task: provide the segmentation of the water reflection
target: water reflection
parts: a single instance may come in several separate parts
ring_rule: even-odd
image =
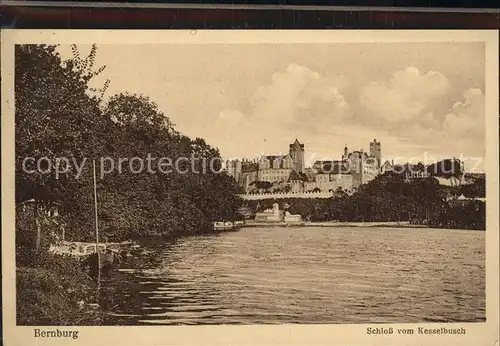
[[[103,305],[108,312],[106,324],[250,324],[273,323],[341,323],[455,321],[485,321],[484,284],[484,232],[415,229],[370,229],[248,228],[238,232],[181,239],[174,243],[157,244],[146,247],[147,252],[124,263],[119,272],[113,273],[103,284]]]

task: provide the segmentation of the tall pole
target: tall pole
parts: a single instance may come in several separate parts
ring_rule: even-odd
[[[97,197],[96,176],[96,169],[95,160],[93,160],[93,174],[94,192],[94,196],[95,218],[95,224],[96,246],[97,262],[98,280],[98,285],[100,282],[100,259],[99,238],[98,217],[98,212],[97,205],[98,207]]]

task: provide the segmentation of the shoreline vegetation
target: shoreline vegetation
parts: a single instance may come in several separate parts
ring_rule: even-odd
[[[82,55],[76,45],[72,45],[72,57],[64,61],[57,46],[37,45],[15,45],[15,81],[16,221],[17,323],[22,325],[43,324],[75,325],[101,323],[91,312],[98,303],[95,293],[97,285],[91,276],[89,268],[79,264],[74,259],[48,254],[48,246],[58,240],[95,242],[92,160],[103,158],[129,158],[130,162],[122,167],[121,172],[115,170],[97,181],[99,233],[101,242],[107,239],[114,242],[147,237],[172,238],[201,234],[211,230],[213,220],[234,218],[241,201],[237,195],[241,192],[234,179],[223,173],[216,173],[221,167],[205,167],[220,157],[219,151],[200,138],[192,139],[178,132],[173,124],[146,95],[123,93],[103,99],[111,80],[94,89],[90,82],[104,70],[106,66],[95,66],[97,46],[93,45],[88,55]],[[145,158],[149,156],[169,158],[174,161],[184,158],[197,157],[196,167],[190,167],[194,162],[183,162],[168,174],[151,174],[130,158]],[[80,174],[69,164],[67,174],[58,174],[51,169],[60,157],[79,163],[87,161]],[[75,268],[69,272],[63,268]]]
[[[419,224],[412,224],[408,221],[398,222],[341,222],[337,221],[315,222],[289,223],[285,222],[256,222],[248,221],[244,227],[244,228],[265,227],[294,227],[317,228],[325,227],[332,228],[355,228],[359,227],[364,228],[411,228],[434,229],[443,229],[459,231],[486,231],[483,229],[450,228],[441,227],[437,228]]]
[[[92,171],[86,166],[77,180],[73,169],[57,177],[50,170],[50,163],[62,157],[73,158],[79,162],[106,157],[120,158],[145,157],[149,154],[175,159],[195,156],[207,160],[198,163],[197,172],[161,174],[137,173],[132,165],[121,172],[112,172],[97,182],[99,231],[101,239],[116,242],[151,238],[168,241],[182,237],[211,233],[213,221],[243,219],[238,211],[243,207],[251,214],[269,208],[273,203],[288,204],[291,214],[301,214],[309,225],[346,225],[392,222],[425,223],[431,227],[482,229],[485,223],[485,203],[479,201],[471,203],[448,203],[445,196],[464,194],[468,197],[484,197],[484,179],[478,179],[472,186],[442,188],[433,177],[407,182],[400,176],[384,174],[349,196],[340,192],[329,199],[298,199],[243,201],[237,196],[243,192],[233,179],[225,174],[203,169],[204,164],[220,157],[219,151],[200,138],[192,139],[178,132],[173,124],[147,96],[124,93],[103,99],[110,82],[106,81],[101,88],[91,88],[89,82],[106,68],[94,66],[97,48],[94,44],[89,55],[83,57],[76,46],[72,46],[73,58],[63,61],[56,46],[34,45],[15,45],[15,71],[16,229],[16,316],[18,325],[101,325],[103,312],[99,300],[99,286],[89,266],[74,258],[48,253],[49,246],[61,240],[94,242],[94,208]],[[48,158],[43,167],[25,166],[25,157]]]
[[[304,222],[260,222],[256,222],[251,220],[247,221],[244,227],[270,227],[274,226],[279,227],[287,226],[294,227],[292,226],[309,227],[398,227],[402,228],[409,227],[420,228],[427,227],[424,225],[413,225],[406,221],[404,222],[389,222],[391,221],[383,222],[346,222],[334,221],[314,222],[310,221]]]

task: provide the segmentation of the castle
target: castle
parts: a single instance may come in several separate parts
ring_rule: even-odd
[[[326,192],[341,189],[347,192],[355,190],[361,185],[366,183],[385,171],[392,169],[392,165],[387,161],[381,166],[381,143],[375,140],[369,144],[369,152],[357,150],[351,152],[345,147],[341,160],[316,161],[312,167],[305,167],[305,146],[296,139],[294,143],[290,144],[288,154],[284,155],[263,155],[259,159],[249,160],[245,159],[228,160],[225,164],[227,174],[233,177],[243,189],[245,193],[261,192],[265,189],[278,192],[304,192],[319,191]]]

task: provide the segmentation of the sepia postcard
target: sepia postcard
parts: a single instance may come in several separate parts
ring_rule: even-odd
[[[499,71],[498,31],[278,31],[2,30],[2,241],[3,333],[6,345],[413,345],[499,345]]]

